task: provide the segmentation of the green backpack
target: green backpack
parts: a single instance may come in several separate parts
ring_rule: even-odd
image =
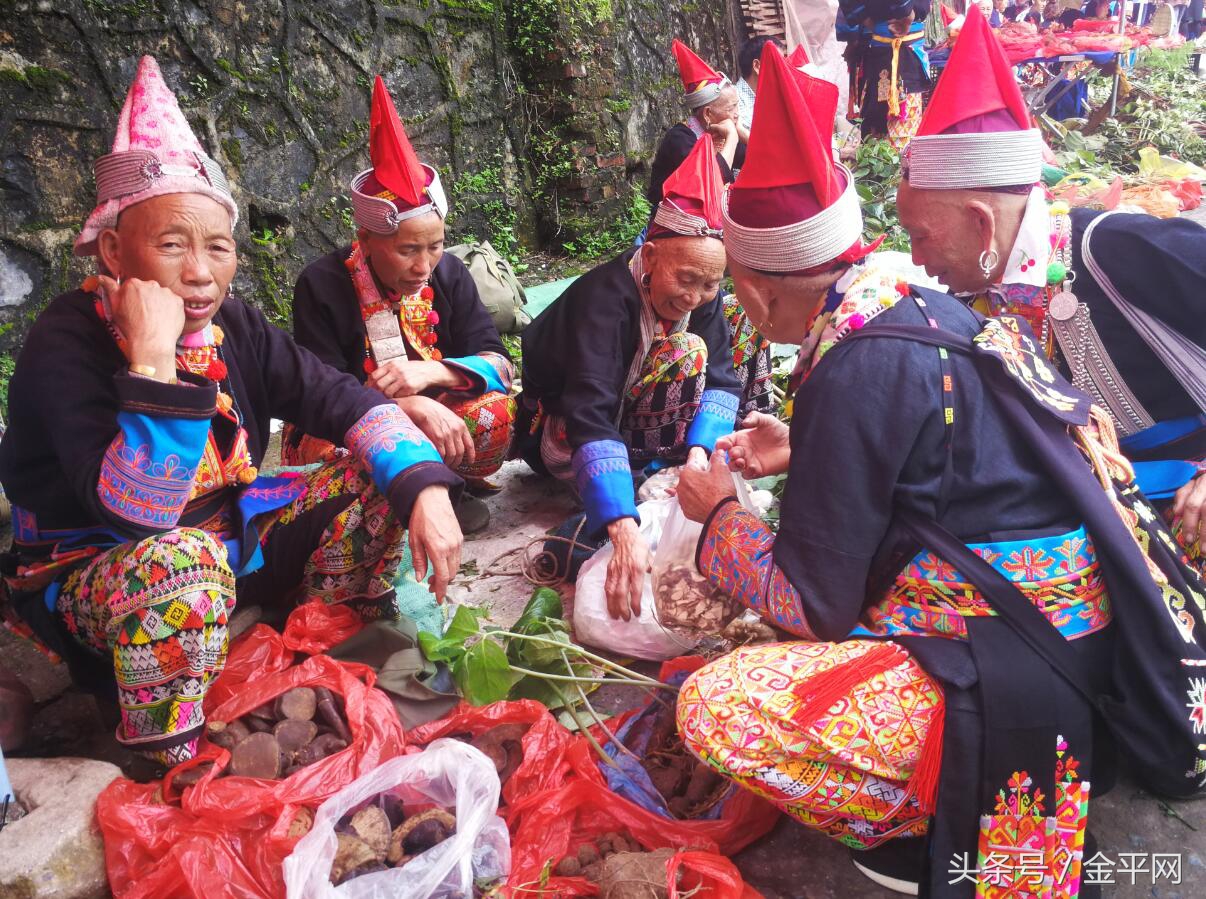
[[[449,247],[446,251],[462,260],[468,269],[478,289],[481,300],[491,317],[500,334],[519,333],[532,320],[523,307],[526,303],[525,291],[517,279],[511,264],[494,249],[488,241],[474,242]]]

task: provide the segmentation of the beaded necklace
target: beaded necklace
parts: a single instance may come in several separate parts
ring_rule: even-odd
[[[391,290],[383,296],[372,273],[367,257],[357,241],[345,263],[360,302],[361,313],[366,326],[364,370],[370,374],[379,365],[391,359],[406,356],[406,344],[426,361],[442,361],[443,355],[437,346],[438,336],[435,330],[440,321],[439,314],[433,309],[434,291],[428,283],[412,296],[400,296]],[[399,344],[399,338],[405,338],[405,345]]]
[[[177,343],[175,361],[177,370],[207,378],[218,384],[216,403],[217,413],[235,425],[235,434],[231,450],[226,459],[220,457],[212,427],[196,478],[192,495],[194,497],[234,482],[245,485],[252,483],[259,473],[251,458],[243,416],[234,399],[233,391],[229,383],[229,370],[223,357],[224,332],[219,325],[211,323],[206,329],[200,343],[194,346]],[[110,308],[96,276],[89,276],[81,285],[81,290],[92,296],[96,313],[125,357],[129,359],[128,342],[112,320]]]

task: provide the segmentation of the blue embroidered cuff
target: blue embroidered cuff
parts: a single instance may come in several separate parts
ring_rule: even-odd
[[[445,359],[443,363],[459,370],[471,378],[474,384],[473,391],[477,393],[495,392],[504,393],[509,392],[509,385],[504,383],[495,366],[485,357],[478,355]]]
[[[572,465],[577,487],[585,508],[587,519],[586,526],[588,537],[596,539],[611,522],[624,517],[630,517],[639,521],[635,503],[634,488],[627,447],[621,441],[601,440],[584,444],[573,453]]]
[[[345,436],[344,443],[358,460],[372,473],[374,483],[382,494],[387,493],[394,478],[404,470],[421,462],[443,463],[438,452],[417,426],[393,402],[373,407],[350,428]]]
[[[714,449],[716,441],[734,430],[739,401],[737,397],[724,391],[713,389],[707,389],[702,394],[700,406],[687,432],[687,448],[698,446],[710,452]]]
[[[97,493],[100,501],[112,515],[132,524],[154,530],[168,529],[176,525],[191,493],[197,467],[204,450],[210,426],[209,418],[193,417],[172,417],[122,411],[117,414],[118,433],[113,439],[102,460],[97,483]]]

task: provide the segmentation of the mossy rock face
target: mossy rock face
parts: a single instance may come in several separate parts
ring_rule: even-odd
[[[91,163],[109,150],[120,107],[141,55],[154,54],[203,146],[225,169],[241,211],[237,234],[243,259],[235,288],[283,322],[292,285],[303,264],[353,238],[346,194],[349,180],[367,165],[367,124],[372,78],[380,72],[397,101],[419,156],[439,169],[446,187],[465,184],[466,197],[452,196],[449,242],[481,237],[515,255],[522,244],[562,246],[555,222],[560,208],[571,209],[575,223],[626,210],[629,194],[645,185],[644,159],[667,127],[682,116],[669,40],[680,35],[721,67],[731,68],[724,1],[708,0],[684,17],[679,0],[656,4],[630,0],[294,0],[287,18],[282,0],[220,0],[184,7],[162,0],[65,0],[50,5],[12,0],[0,64],[0,246],[32,286],[17,301],[0,305],[0,355],[14,352],[36,313],[54,294],[75,286],[92,270],[91,261],[72,258],[70,243],[95,203]],[[600,154],[633,162],[605,170],[589,200],[564,193],[566,179],[595,172]],[[538,44],[519,47],[516,15],[535,8]],[[268,254],[251,236],[281,247],[276,231],[265,238],[263,221],[289,235],[285,251]],[[597,148],[590,160],[565,152],[570,143]],[[583,77],[567,76],[565,64],[585,62]]]

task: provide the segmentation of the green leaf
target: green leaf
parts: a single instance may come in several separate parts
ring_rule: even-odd
[[[458,606],[442,637],[428,632],[419,632],[418,639],[420,649],[429,661],[453,661],[463,653],[466,640],[480,633],[478,618],[485,614],[485,610],[472,608],[465,606]]]
[[[444,640],[457,640],[461,642],[479,633],[478,619],[486,614],[484,609],[472,608],[462,605],[457,608],[444,633]]]
[[[562,619],[564,612],[561,598],[558,592],[546,587],[540,587],[535,590],[515,624],[510,630],[520,633],[527,633],[526,627],[539,620],[547,618]]]
[[[484,638],[469,648],[452,666],[452,672],[461,693],[467,701],[474,705],[484,705],[507,698],[512,686],[514,677],[505,653],[499,645],[489,638]]]

